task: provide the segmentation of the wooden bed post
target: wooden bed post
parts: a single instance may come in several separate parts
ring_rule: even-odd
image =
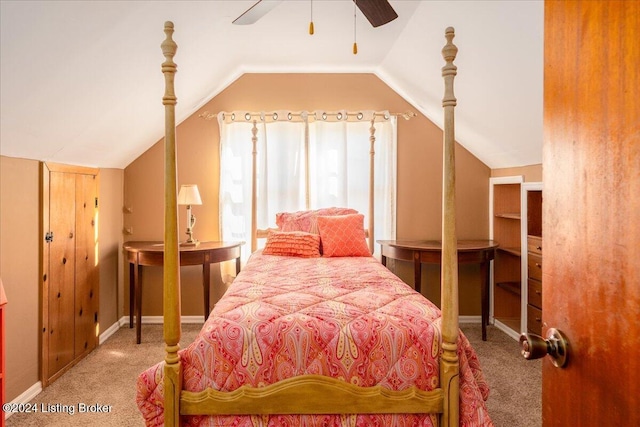
[[[174,78],[177,68],[173,60],[177,47],[172,38],[174,24],[168,20],[163,27],[167,38],[161,44],[162,52],[166,59],[162,66],[162,71],[165,77],[165,93],[163,97],[163,104],[165,108],[165,211],[163,288],[164,296],[163,308],[164,314],[165,363],[164,372],[164,418],[165,426],[180,426],[179,404],[180,393],[182,389],[182,377],[181,366],[178,354],[181,331],[180,317],[181,318],[178,234],[177,207],[177,175],[176,150],[175,106],[177,102],[174,90]]]
[[[374,203],[375,185],[374,181],[375,177],[375,172],[374,168],[375,162],[375,113],[371,121],[370,132],[370,165],[369,188],[369,232],[368,239],[369,249],[372,255],[374,252],[374,235],[375,237],[374,228]]]
[[[251,219],[251,253],[255,252],[257,249],[257,181],[257,132],[258,132],[256,120],[254,119],[252,129],[252,184]]]
[[[441,287],[442,299],[441,303],[442,313],[442,342],[443,352],[440,365],[440,376],[441,386],[444,391],[444,412],[442,418],[441,426],[448,427],[459,427],[459,362],[457,352],[458,326],[458,274],[457,241],[455,226],[456,219],[455,198],[455,152],[454,109],[456,102],[453,90],[453,81],[458,69],[453,63],[458,49],[452,42],[454,35],[454,28],[448,27],[445,32],[447,43],[441,52],[447,64],[441,69],[445,84],[445,93],[443,98],[444,118],[443,159],[443,193],[442,260]]]

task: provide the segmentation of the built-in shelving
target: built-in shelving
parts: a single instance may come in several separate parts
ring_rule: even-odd
[[[490,178],[490,239],[497,241],[499,245],[493,265],[492,304],[491,308],[494,324],[515,338],[520,334],[523,316],[521,307],[522,296],[521,265],[522,259],[521,226],[523,216],[521,209],[521,188],[523,181],[522,175],[513,177]]]

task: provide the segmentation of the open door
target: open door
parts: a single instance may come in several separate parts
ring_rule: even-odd
[[[584,1],[546,1],[545,6],[544,128],[543,161],[544,201],[543,214],[543,241],[545,256],[543,271],[543,336],[551,328],[562,330],[568,339],[568,364],[562,368],[555,368],[547,356],[543,364],[543,426],[640,426],[640,37],[640,1]]]

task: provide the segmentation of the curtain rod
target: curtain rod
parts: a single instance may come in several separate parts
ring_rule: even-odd
[[[336,111],[338,112],[323,112],[323,114],[335,116],[346,114],[347,117],[352,116],[361,118],[363,114],[362,112]],[[247,121],[252,117],[260,118],[264,115],[276,115],[277,118],[277,112],[246,112],[244,117]],[[412,111],[407,111],[402,113],[388,113],[389,115],[404,118],[406,121],[418,115]],[[197,116],[206,120],[211,120],[217,117],[219,113],[210,113],[209,111],[205,111]],[[301,117],[303,113],[297,113],[289,112],[290,117]],[[382,117],[386,114],[377,112],[373,115]]]

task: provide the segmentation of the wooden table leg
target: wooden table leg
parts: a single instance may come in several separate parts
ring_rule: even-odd
[[[210,310],[210,268],[209,255],[207,254],[204,261],[203,266],[203,282],[204,304],[204,320],[206,321],[208,318]]]
[[[129,300],[130,322],[130,328],[134,328],[134,322],[135,300],[135,284],[134,267],[134,263],[129,263],[130,270],[129,279],[130,283],[129,290],[130,302]]]
[[[137,261],[135,265],[134,279],[135,287],[136,327],[136,341],[138,345],[141,341],[141,321],[142,289],[142,274],[141,269]]]
[[[239,273],[241,268],[241,257],[237,257],[239,258],[236,258],[236,277]]]
[[[486,327],[488,323],[489,311],[489,286],[490,278],[489,261],[484,261],[480,263],[481,275],[481,313],[482,321],[482,340],[486,342]]]
[[[421,293],[421,260],[420,253],[421,252],[418,251],[414,252],[414,288],[417,292]]]

